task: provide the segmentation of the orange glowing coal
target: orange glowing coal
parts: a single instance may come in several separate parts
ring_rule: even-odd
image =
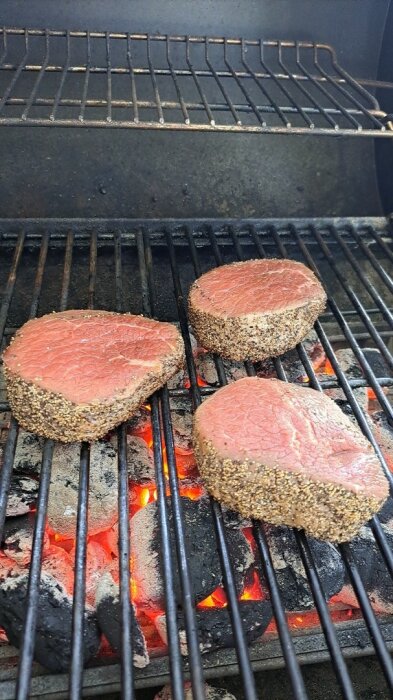
[[[199,500],[203,494],[204,490],[202,486],[198,485],[191,486],[187,487],[182,487],[180,484],[180,495],[183,497],[189,498],[191,500]]]
[[[252,579],[250,583],[246,585],[243,591],[239,597],[239,601],[258,601],[263,600],[265,596],[260,583],[258,573],[254,570],[252,575]],[[226,607],[228,603],[225,591],[222,586],[218,586],[213,592],[213,593],[197,605],[197,609],[210,608],[222,608]]]
[[[198,375],[197,376],[197,385],[200,387],[205,387],[209,384]],[[189,378],[186,378],[184,382],[184,386],[187,390],[188,389],[191,387],[191,382]]]
[[[250,584],[246,585],[244,590],[240,597],[240,600],[251,600],[256,601],[263,600],[265,596],[262,589],[257,571],[254,570],[252,580]]]
[[[212,594],[198,604],[197,607],[198,609],[209,608],[223,608],[227,606],[227,600],[225,591],[222,586],[218,586],[213,592]]]
[[[323,365],[322,373],[327,375],[336,376],[332,365],[329,359],[327,358],[324,367]]]
[[[149,482],[151,483],[141,485],[137,483],[132,483],[130,490],[130,511],[133,516],[137,511],[146,506],[150,503],[157,500],[157,490],[155,482]]]
[[[150,422],[146,422],[146,423],[139,426],[134,427],[130,432],[131,435],[138,437],[142,439],[147,443],[148,447],[153,447],[153,433],[152,426]]]

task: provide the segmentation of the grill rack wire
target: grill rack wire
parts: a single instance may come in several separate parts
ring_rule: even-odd
[[[335,135],[392,136],[393,131],[388,117],[365,86],[378,87],[378,81],[356,81],[339,65],[334,49],[329,45],[305,41],[273,40],[193,36],[58,30],[3,27],[0,31],[0,125],[72,126],[186,130],[327,134]]]
[[[191,385],[189,389],[170,391],[165,387],[151,397],[154,453],[163,559],[166,609],[168,624],[169,663],[173,697],[177,700],[184,698],[184,665],[180,652],[173,582],[173,568],[168,521],[162,453],[162,436],[166,447],[175,534],[189,652],[189,670],[194,698],[201,700],[205,697],[203,684],[204,670],[198,645],[196,621],[176,467],[169,401],[170,395],[189,394],[195,409],[208,391],[198,386],[190,339],[184,292],[178,260],[179,251],[187,245],[196,278],[202,273],[199,255],[202,245],[210,248],[213,264],[220,265],[229,248],[233,259],[245,259],[244,242],[254,245],[253,256],[266,257],[266,241],[275,245],[275,256],[288,257],[288,244],[294,244],[306,263],[319,274],[309,241],[313,241],[329,264],[389,367],[393,370],[393,358],[360,297],[347,282],[326,241],[334,241],[391,328],[393,318],[388,306],[357,263],[349,241],[360,248],[382,283],[391,290],[391,279],[367,244],[371,239],[387,259],[393,262],[393,254],[388,243],[391,234],[370,225],[365,228],[351,223],[343,227],[332,224],[322,226],[315,221],[304,226],[290,221],[285,227],[285,237],[275,224],[253,222],[240,226],[233,222],[218,232],[215,223],[198,226],[191,223],[177,227],[170,221],[159,226],[161,246],[168,256],[180,326],[185,344],[188,371]],[[32,667],[42,547],[54,441],[46,440],[44,445],[28,590],[28,600],[15,693],[18,700],[29,697]],[[121,685],[123,698],[134,697],[135,670],[132,665],[132,638],[130,622],[128,481],[126,447],[126,425],[118,428],[120,594],[122,622]],[[73,643],[68,696],[74,699],[81,697],[83,685],[82,649],[89,469],[89,445],[83,442],[81,449],[72,637]],[[295,700],[304,700],[308,697],[294,643],[287,624],[263,523],[253,522],[253,530],[270,595],[283,655]],[[210,499],[233,630],[237,660],[247,700],[257,699],[253,669],[240,617],[233,572],[220,504]],[[332,621],[307,538],[301,531],[294,533],[318,613],[332,663],[343,697],[349,700],[356,698],[335,627]],[[390,646],[375,616],[349,546],[345,543],[340,549],[372,642],[389,690],[393,692],[393,663],[389,653]],[[156,315],[157,299],[155,287],[155,234],[146,221],[131,236],[138,261],[143,312],[151,317]],[[318,320],[315,329],[362,431],[372,443],[392,488],[393,479],[353,392],[355,382],[347,379],[339,364],[322,324]],[[329,297],[329,307],[363,370],[366,384],[371,387],[389,420],[393,419],[392,409],[381,387],[391,385],[390,378],[376,378],[346,319],[333,298]],[[21,230],[16,236],[3,237],[15,248],[0,311],[0,333],[3,338],[17,277],[17,273],[24,247],[33,238]],[[4,452],[4,460],[0,478],[0,536],[3,528],[18,430],[17,422],[12,417]],[[46,231],[33,239],[40,247],[29,317],[37,316],[45,276],[45,266],[52,235]],[[79,234],[70,230],[56,237],[65,244],[59,311],[67,307],[73,255]],[[125,311],[127,306],[123,291],[123,243],[128,234],[117,231],[111,236],[115,261],[116,311]],[[88,308],[94,308],[97,282],[97,257],[100,235],[95,231],[84,237],[89,247],[88,284]],[[371,520],[372,531],[389,572],[393,578],[393,556],[377,517]],[[312,388],[323,390],[301,343],[297,349]],[[220,384],[227,382],[222,360],[216,356],[215,361]],[[274,361],[277,378],[287,380],[281,360]],[[256,374],[253,365],[246,362],[248,375]]]

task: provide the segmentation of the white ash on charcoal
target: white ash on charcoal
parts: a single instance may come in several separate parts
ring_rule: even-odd
[[[334,351],[341,368],[349,379],[364,379],[365,375],[353,351],[349,348],[345,348]],[[362,351],[372,370],[377,378],[388,377],[392,376],[391,372],[387,366],[381,353],[376,348],[363,348]],[[368,409],[368,391],[366,387],[352,389],[363,410]],[[346,400],[344,392],[340,389],[329,389],[325,392],[334,399]],[[320,375],[318,379],[331,379],[332,375]]]
[[[228,692],[226,689],[214,687],[204,682],[204,691],[206,700],[236,700],[236,696]],[[166,685],[155,695],[154,700],[173,700],[172,689],[170,685]],[[190,682],[186,682],[184,685],[184,696],[185,700],[193,700],[192,686]]]
[[[310,610],[315,607],[314,601],[293,532],[289,528],[282,526],[269,526],[266,533],[272,559],[285,610],[289,612]],[[345,566],[337,549],[333,544],[308,537],[308,541],[319,577],[326,601],[341,590],[344,584],[345,576]]]
[[[186,398],[179,398],[175,397],[170,399],[171,418],[174,443],[175,446],[184,450],[192,450],[192,436],[193,418],[190,401]]]
[[[100,628],[116,653],[121,651],[121,632],[122,626],[119,585],[115,581],[111,572],[108,568],[101,576],[97,590],[96,597],[96,605],[97,617]],[[132,631],[133,657],[133,663],[135,667],[142,668],[149,664],[149,657],[145,638],[136,617],[136,611],[132,602],[131,604],[131,618],[130,623]]]
[[[50,567],[44,560],[40,580],[40,592],[37,608],[37,618],[34,653],[34,659],[53,672],[62,672],[68,670],[71,658],[72,640],[72,597],[67,586],[50,572],[59,573],[61,567],[54,565]],[[25,621],[27,601],[28,569],[23,569],[3,556],[0,560],[0,624],[5,630],[11,644],[19,648],[21,642]],[[84,613],[83,657],[85,664],[98,652],[100,636],[94,613],[87,609]]]
[[[53,455],[47,515],[49,528],[65,537],[75,538],[76,528],[79,488],[80,462],[80,443],[63,444],[56,443]],[[112,526],[117,519],[117,501],[118,497],[117,480],[117,454],[111,443],[104,441],[98,441],[91,444],[90,452],[89,508],[88,513],[88,528],[90,534],[95,534]]]
[[[209,500],[205,498],[193,500],[182,496],[181,501],[183,510],[185,530],[185,539],[195,599],[198,603],[209,596],[222,581],[222,573]],[[132,575],[138,583],[138,604],[156,607],[163,607],[164,594],[161,567],[162,544],[159,527],[158,506],[156,502],[152,502],[135,514],[130,521],[132,568]],[[241,530],[228,528],[227,537],[232,559],[235,577],[239,593],[242,589],[246,575],[254,560],[254,557],[250,546]],[[172,557],[174,569],[174,590],[177,601],[181,606],[182,600],[181,589],[177,564],[175,540],[171,499],[167,498],[167,505]]]
[[[127,456],[128,472],[131,482],[142,484],[146,482],[151,482],[155,481],[155,470],[153,453],[144,440],[138,436],[128,435],[127,438]]]
[[[188,373],[185,367],[183,367],[173,376],[168,380],[167,384],[168,390],[179,389],[184,389],[188,382],[189,378]]]
[[[384,561],[383,556],[373,536],[369,526],[364,526],[358,535],[350,543],[350,548],[353,554],[359,572],[372,607],[376,612],[393,614],[393,590],[391,577]],[[348,605],[359,607],[358,601],[350,583],[349,577],[346,575],[345,585],[337,596],[337,600]],[[389,529],[382,525],[389,547],[393,549],[393,534]]]
[[[128,435],[134,435],[132,434],[140,435],[143,431],[151,428],[151,413],[149,409],[143,406],[133,415],[127,423],[127,431]],[[115,432],[111,438],[112,444],[117,447],[117,437]]]
[[[211,386],[218,386],[220,382],[218,376],[213,354],[205,351],[198,351],[194,357],[197,374],[207,384]],[[221,358],[225,372],[226,377],[228,382],[233,382],[246,376],[247,374],[244,363]]]
[[[36,477],[41,473],[42,451],[44,443],[44,439],[32,433],[19,429],[13,464],[13,469],[14,473]]]
[[[286,374],[288,381],[304,381],[307,377],[306,370],[302,362],[296,349],[287,352],[280,356],[281,363]],[[311,331],[308,335],[302,342],[305,351],[315,371],[324,364],[326,357],[324,350],[315,331]],[[256,364],[257,376],[264,378],[276,378],[276,373],[273,360],[269,358]]]
[[[23,566],[29,564],[31,558],[31,554],[35,521],[35,513],[31,512],[18,517],[6,519],[3,532],[2,550],[5,555],[19,564]],[[43,558],[50,552],[50,543],[48,535],[44,530],[43,551]]]
[[[230,648],[234,646],[233,628],[229,614],[228,607],[196,609],[196,614],[198,633],[199,647],[202,654],[222,648]],[[247,642],[250,643],[260,638],[264,633],[272,618],[271,602],[267,599],[259,601],[245,600],[239,602],[240,613]],[[178,611],[177,621],[178,625],[181,654],[187,657],[188,651],[184,615],[182,611]],[[167,635],[166,618],[163,614],[156,617],[155,622],[158,631],[164,642],[168,644]]]
[[[353,413],[347,397],[343,389],[338,387],[332,388],[324,389],[324,393],[337,403],[343,411],[345,413],[350,416],[354,414]],[[366,413],[368,408],[368,398],[367,387],[357,387],[352,389],[355,398],[363,413]],[[330,375],[318,374],[319,381],[332,380],[332,376]]]
[[[350,348],[342,348],[335,351],[335,355],[343,372],[346,374],[349,379],[358,379],[363,378],[364,375],[356,357],[353,352]]]
[[[11,476],[10,490],[9,488],[6,510],[6,518],[11,517],[20,516],[31,511],[34,507],[38,496],[39,484],[35,479],[26,476],[15,474]]]
[[[86,581],[85,592],[86,602],[93,608],[95,609],[97,589],[103,572],[106,568],[110,559],[109,555],[101,545],[97,542],[91,540],[87,542],[86,551]],[[74,547],[70,552],[70,558],[74,564],[76,551]]]

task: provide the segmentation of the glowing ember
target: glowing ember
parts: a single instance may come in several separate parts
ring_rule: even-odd
[[[227,600],[225,592],[222,586],[218,586],[213,592],[212,594],[198,604],[197,607],[198,609],[209,608],[223,608],[227,606]]]
[[[130,512],[132,516],[141,509],[157,499],[157,491],[156,484],[153,482],[141,485],[137,483],[132,483],[130,486]]]
[[[197,385],[200,387],[204,387],[208,386],[208,383],[203,380],[198,374],[197,376]],[[191,387],[191,382],[188,377],[184,382],[184,386],[187,390],[188,389]]]
[[[180,479],[192,476],[196,476],[198,473],[193,450],[179,447],[175,445],[175,453],[176,459],[177,473]]]
[[[139,437],[147,443],[148,447],[152,447],[153,443],[153,432],[152,427],[150,422],[132,428],[128,433],[134,436]]]
[[[336,376],[332,365],[329,359],[326,359],[325,365],[324,366],[322,370],[322,373],[325,374],[332,376]]]
[[[253,573],[252,581],[250,584],[246,585],[244,590],[240,597],[240,600],[255,600],[253,601],[264,600],[265,596],[262,589],[257,571],[254,570]]]
[[[239,598],[242,601],[248,600],[257,601],[263,600],[265,596],[260,583],[258,573],[254,570],[252,574],[252,579],[250,583],[246,585]],[[197,605],[197,609],[210,608],[222,608],[226,607],[228,603],[225,591],[222,586],[218,586],[213,592],[213,593]]]
[[[180,494],[182,497],[186,497],[190,499],[191,500],[199,500],[203,494],[204,490],[202,486],[198,485],[193,486],[183,487],[180,484]]]

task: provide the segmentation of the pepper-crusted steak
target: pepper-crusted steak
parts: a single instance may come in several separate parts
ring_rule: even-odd
[[[163,385],[184,364],[184,348],[181,336],[175,326],[139,316],[92,310],[72,310],[50,314],[27,322],[16,334],[3,356],[8,396],[13,414],[24,428],[40,435],[65,442],[84,440],[91,441],[103,436],[111,429],[130,417],[152,393]]]
[[[194,446],[198,466],[207,488],[212,495],[243,515],[266,520],[274,524],[303,528],[314,537],[336,541],[344,541],[355,536],[363,524],[380,509],[388,495],[388,483],[371,446],[361,432],[331,399],[314,390],[276,380],[250,377],[225,386],[202,403],[195,413],[194,428]]]
[[[318,316],[325,309],[326,295],[321,285],[311,270],[301,263],[283,259],[264,259],[238,262],[211,270],[196,280],[190,289],[189,300],[190,319],[198,340],[203,347],[233,360],[250,359],[255,361],[278,355],[292,348],[306,336]]]

